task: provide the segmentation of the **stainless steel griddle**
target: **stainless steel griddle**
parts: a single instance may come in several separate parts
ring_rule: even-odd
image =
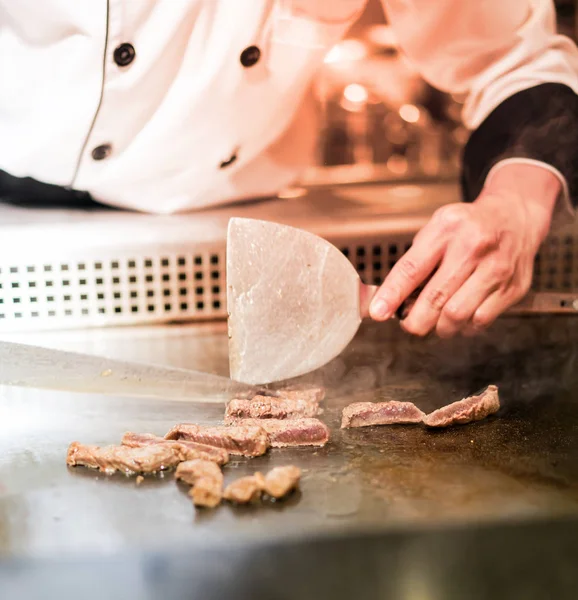
[[[439,598],[538,598],[543,590],[563,599],[567,589],[576,589],[578,544],[578,321],[572,317],[504,319],[482,339],[445,341],[409,339],[395,324],[365,326],[346,353],[310,379],[329,388],[324,419],[334,431],[331,443],[325,449],[276,450],[261,458],[234,462],[226,467],[226,479],[292,462],[305,470],[302,491],[282,503],[246,508],[223,506],[214,511],[196,511],[170,476],[147,478],[138,488],[133,478],[106,477],[82,468],[67,469],[64,458],[68,444],[75,439],[88,443],[115,443],[126,430],[163,433],[178,420],[217,423],[222,415],[221,407],[10,389],[0,389],[0,553],[0,597],[65,597],[81,589],[84,597],[130,598],[353,598]],[[139,331],[54,338],[52,345],[77,350],[92,350],[132,360],[148,360],[226,373],[226,332],[222,326]],[[339,431],[340,408],[353,401],[393,398],[412,401],[427,411],[490,383],[499,384],[504,406],[497,419],[435,433],[416,427],[390,427]]]

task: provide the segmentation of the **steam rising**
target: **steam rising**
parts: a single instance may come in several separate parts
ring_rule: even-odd
[[[566,394],[578,381],[578,320],[573,317],[546,317],[512,318],[503,317],[484,334],[476,338],[459,338],[444,340],[431,336],[422,340],[404,333],[395,321],[385,325],[370,324],[364,325],[358,336],[342,355],[323,368],[299,381],[314,384],[324,385],[336,404],[344,405],[354,401],[366,400],[381,401],[392,399],[414,401],[423,411],[428,411],[476,392],[490,384],[499,385],[504,413],[517,407],[537,402],[551,394]]]

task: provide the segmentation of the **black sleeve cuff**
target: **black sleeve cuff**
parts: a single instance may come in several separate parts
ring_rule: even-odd
[[[472,134],[464,150],[462,173],[462,189],[465,202],[476,200],[482,190],[487,176],[493,166],[503,160],[511,158],[526,158],[546,163],[557,169],[565,178],[568,186],[570,199],[575,207],[578,203],[578,97],[571,88],[559,83],[545,83],[517,93],[500,104]]]

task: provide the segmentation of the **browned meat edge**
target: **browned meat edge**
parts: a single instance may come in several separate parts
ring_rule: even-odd
[[[240,504],[245,504],[258,500],[264,492],[273,499],[281,499],[297,487],[298,487],[301,475],[301,470],[292,465],[273,468],[265,477],[258,472],[251,476],[243,477],[232,482],[225,490],[223,497],[227,500]]]
[[[330,433],[328,427],[318,419],[310,418],[286,420],[268,419],[259,420],[251,419],[243,420],[236,423],[251,426],[257,424],[265,430],[269,437],[271,447],[318,446],[324,446],[329,439]]]
[[[301,476],[301,469],[292,465],[274,468],[266,474],[264,482],[264,492],[273,498],[278,499],[282,498],[293,490],[298,487]]]
[[[341,428],[352,428],[379,425],[410,424],[421,423],[426,415],[411,402],[388,401],[379,403],[363,402],[354,403],[343,409]]]
[[[170,440],[187,440],[220,448],[224,448],[231,454],[243,455],[248,457],[263,455],[269,447],[269,439],[267,433],[258,424],[246,425],[239,425],[230,427],[220,426],[203,426],[194,424],[182,423],[174,427],[166,434],[165,439]]]
[[[243,477],[234,481],[226,487],[223,496],[225,499],[238,504],[245,504],[253,502],[257,500],[261,497],[265,485],[265,481],[262,474],[258,472],[251,476]]]
[[[175,478],[181,480],[190,485],[193,486],[189,493],[195,506],[214,507],[220,503],[223,495],[223,474],[215,462],[197,459],[181,463],[177,468],[175,474]]]
[[[255,396],[252,400],[238,399],[231,400],[226,408],[225,418],[232,419],[246,419],[250,418],[257,419],[288,419],[310,417],[316,416],[320,410],[317,404],[308,400],[297,398],[293,399],[285,398],[277,398],[262,396]]]
[[[84,445],[78,442],[72,442],[69,447],[67,454],[67,464],[71,466],[84,466],[97,469],[108,474],[118,471],[128,474],[145,473],[150,473],[176,467],[181,461],[181,456],[175,449],[165,446],[153,445],[140,448],[131,448],[127,446],[111,446],[103,447]]]
[[[315,386],[307,387],[309,386],[294,385],[296,386],[291,386],[277,390],[280,397],[291,399],[303,399],[313,403],[319,404],[325,397],[326,392],[324,388],[320,386]]]
[[[180,453],[183,461],[198,459],[211,461],[221,465],[226,464],[229,460],[229,454],[225,449],[189,441],[185,440],[174,441],[166,439],[162,437],[147,433],[140,434],[131,432],[126,432],[123,437],[121,443],[126,446],[131,447],[144,447],[155,444],[160,445],[165,445],[174,449]]]
[[[424,419],[425,425],[429,427],[446,427],[458,424],[464,424],[475,421],[481,420],[498,411],[500,407],[498,388],[494,385],[490,385],[486,390],[479,395],[471,396],[443,407],[427,415]]]

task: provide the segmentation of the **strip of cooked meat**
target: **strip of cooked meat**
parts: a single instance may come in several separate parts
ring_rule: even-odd
[[[324,446],[327,442],[329,438],[329,430],[327,426],[319,420],[314,418],[281,420],[277,419],[264,419],[260,420],[252,419],[247,419],[240,421],[232,421],[238,425],[252,426],[257,424],[265,430],[269,437],[271,447],[317,446]],[[229,419],[225,422],[231,422]]]
[[[481,394],[468,397],[441,408],[427,415],[423,420],[426,426],[431,427],[447,427],[452,425],[469,423],[469,422],[481,420],[498,411],[500,407],[498,388],[494,385],[490,385]]]
[[[234,399],[228,404],[225,415],[225,418],[229,420],[237,419],[238,420],[250,418],[257,419],[290,419],[316,416],[320,410],[317,404],[306,399],[298,398],[293,399],[285,398],[278,398],[259,395],[250,400],[240,399]]]
[[[258,472],[251,476],[243,477],[234,481],[226,487],[223,497],[227,500],[239,504],[246,504],[258,500],[261,496],[265,486],[265,481],[263,475]]]
[[[270,445],[267,433],[260,426],[259,422],[252,424],[240,424],[232,427],[216,426],[204,426],[193,424],[183,423],[175,426],[166,434],[165,439],[170,440],[187,440],[220,448],[224,448],[231,454],[242,455],[251,457],[264,454]]]
[[[201,478],[191,489],[188,494],[195,506],[213,508],[219,505],[222,499],[222,484],[220,485],[213,479],[205,478]]]
[[[186,461],[179,464],[175,472],[175,478],[184,482],[192,486],[201,478],[212,478],[222,482],[223,478],[222,471],[216,463],[209,461],[197,459]]]
[[[130,432],[126,432],[121,441],[122,445],[135,448],[140,447],[144,447],[156,444],[165,445],[174,449],[179,452],[183,461],[198,459],[206,460],[214,462],[220,465],[226,464],[229,460],[228,452],[225,449],[185,440],[174,441],[166,439],[162,437],[147,433],[141,434]]]
[[[318,386],[293,385],[277,390],[280,397],[291,399],[302,399],[319,404],[325,397],[326,392],[324,387]]]
[[[293,465],[289,466],[277,467],[273,469],[264,477],[260,472],[256,472],[254,475],[240,478],[229,484],[225,490],[223,497],[228,500],[240,504],[245,504],[258,500],[261,496],[263,492],[276,499],[279,499],[284,497],[299,485],[301,474],[301,470]]]
[[[98,469],[108,475],[118,471],[128,474],[141,473],[151,473],[175,467],[181,462],[181,454],[169,446],[154,445],[138,448],[131,448],[127,446],[113,446],[101,447],[81,444],[74,441],[69,447],[67,455],[67,464],[71,466],[84,466]]]
[[[196,506],[215,507],[220,503],[223,493],[223,475],[218,465],[214,462],[204,460],[196,459],[183,462],[178,465],[175,474],[175,478],[181,480],[190,485],[193,486],[189,494]]]
[[[408,424],[421,423],[426,415],[411,402],[390,401],[377,403],[367,402],[360,402],[354,403],[343,409],[341,428],[352,428],[379,425]]]
[[[287,466],[277,467],[267,473],[264,479],[264,492],[273,498],[279,499],[285,496],[298,486],[301,475],[301,469],[292,465]]]

